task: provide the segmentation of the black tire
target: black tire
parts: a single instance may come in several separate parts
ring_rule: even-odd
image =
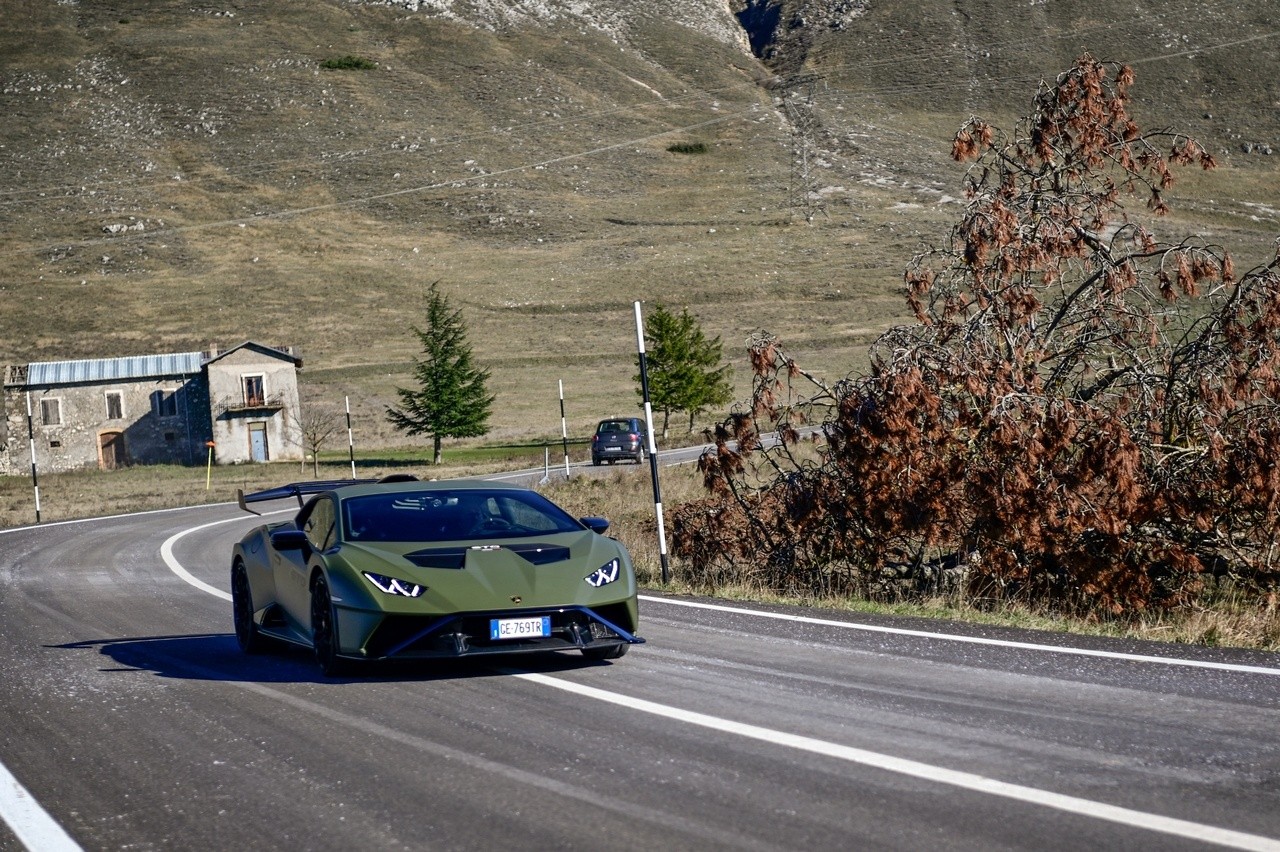
[[[313,649],[323,674],[332,677],[343,674],[348,669],[347,662],[338,656],[339,643],[337,623],[331,597],[326,580],[320,575],[313,583],[311,593],[311,621]]]
[[[626,643],[622,643],[615,646],[605,647],[589,647],[582,649],[583,656],[590,660],[597,661],[611,660],[623,657],[629,649],[630,645]]]
[[[258,654],[267,649],[267,639],[262,636],[253,620],[254,610],[246,566],[238,558],[232,566],[231,580],[233,619],[237,643],[242,652],[249,654]]]
[[[601,459],[594,457],[593,456],[592,461],[593,466],[600,466],[601,464]]]

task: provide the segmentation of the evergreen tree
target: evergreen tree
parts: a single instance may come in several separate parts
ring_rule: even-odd
[[[656,303],[645,320],[646,361],[651,407],[663,414],[661,435],[667,437],[670,416],[674,412],[686,412],[689,417],[689,431],[693,432],[695,417],[712,407],[726,404],[732,399],[731,366],[722,363],[722,344],[719,336],[708,339],[695,318],[684,308],[678,316]],[[637,387],[637,394],[642,395],[643,389]],[[633,378],[639,383],[639,374]]]
[[[397,388],[401,407],[386,409],[389,421],[407,435],[430,435],[433,442],[433,463],[439,465],[442,459],[441,443],[443,438],[477,437],[488,433],[488,422],[494,397],[486,391],[490,371],[473,367],[471,346],[466,342],[466,330],[459,310],[453,310],[435,282],[428,291],[427,320],[425,329],[412,328],[423,347],[424,358],[414,361],[414,376],[418,384],[418,389]]]

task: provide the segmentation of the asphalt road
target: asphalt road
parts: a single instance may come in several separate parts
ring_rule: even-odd
[[[1067,636],[647,596],[641,602],[643,644],[616,663],[591,664],[573,654],[537,660],[376,668],[361,678],[326,680],[300,650],[249,659],[235,648],[227,590],[229,545],[258,521],[230,506],[215,506],[0,532],[0,849],[310,849],[591,849],[1188,849],[1220,846],[1280,850],[1280,658],[1274,655],[1071,638]]]

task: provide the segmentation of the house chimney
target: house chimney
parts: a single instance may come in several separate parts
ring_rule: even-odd
[[[219,354],[219,349],[217,345],[213,343],[210,343],[208,348],[207,355],[207,360],[212,360],[216,358]]]

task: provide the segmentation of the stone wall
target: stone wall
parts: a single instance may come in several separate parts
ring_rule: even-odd
[[[208,399],[199,376],[67,385],[30,391],[36,461],[38,470],[56,472],[104,466],[103,441],[114,437],[119,448],[118,464],[192,464],[203,458],[205,442],[210,439]],[[9,387],[3,391],[7,437],[0,452],[0,473],[13,475],[30,471],[25,389]]]
[[[260,429],[265,441],[265,461],[301,460],[304,454],[299,429],[299,402],[295,363],[244,345],[206,364],[216,461],[220,464],[254,462],[253,430]],[[261,399],[249,399],[244,383],[247,377],[261,377]]]

